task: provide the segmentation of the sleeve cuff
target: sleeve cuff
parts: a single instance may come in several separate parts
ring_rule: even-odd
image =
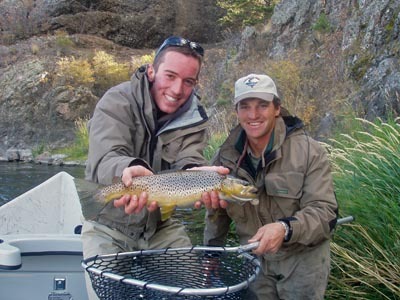
[[[135,166],[142,166],[146,168],[154,173],[154,172],[150,166],[147,162],[141,159],[137,158],[133,160],[129,163],[128,167]]]

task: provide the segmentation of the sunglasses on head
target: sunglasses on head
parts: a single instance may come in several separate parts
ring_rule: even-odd
[[[187,39],[181,37],[177,37],[173,36],[174,37],[170,37],[164,41],[162,45],[160,46],[155,55],[157,57],[158,54],[165,49],[171,46],[182,47],[188,47],[194,51],[200,56],[204,56],[204,49],[197,42],[193,42]]]

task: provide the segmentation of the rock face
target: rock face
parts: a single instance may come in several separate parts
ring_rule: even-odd
[[[221,37],[222,31],[218,21],[222,11],[215,4],[215,0],[151,0],[141,1],[129,0],[125,1],[113,0],[93,0],[89,1],[51,0],[20,1],[19,2],[7,0],[0,4],[0,8],[14,16],[11,25],[2,24],[3,30],[11,27],[13,22],[19,24],[17,33],[13,28],[12,33],[27,36],[46,34],[62,29],[70,34],[92,34],[112,41],[117,44],[134,48],[155,48],[168,36],[172,34],[178,34],[200,42],[207,43],[217,42]]]
[[[98,99],[88,88],[73,88],[66,86],[52,86],[47,73],[54,61],[33,58],[29,60],[18,62],[8,68],[4,69],[0,77],[1,86],[0,97],[0,131],[1,143],[0,148],[7,149],[11,147],[21,148],[51,144],[55,146],[63,146],[74,140],[74,122],[78,117],[90,115]]]
[[[272,34],[266,39],[269,43],[267,53],[274,58],[282,57],[291,50],[303,47],[307,44],[315,49],[316,53],[328,45],[321,45],[321,41],[312,28],[319,20],[322,13],[327,16],[330,27],[331,35],[337,35],[337,46],[330,45],[332,53],[341,53],[337,57],[335,63],[343,65],[343,80],[354,80],[354,88],[349,96],[349,100],[354,103],[360,102],[366,117],[371,120],[378,116],[386,116],[390,111],[400,116],[400,2],[389,0],[338,1],[332,0],[319,1],[311,0],[293,0],[291,1],[282,1],[278,4],[272,17]]]

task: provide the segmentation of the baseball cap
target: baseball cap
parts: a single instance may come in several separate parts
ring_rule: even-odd
[[[274,82],[270,77],[266,75],[256,74],[250,74],[237,80],[235,84],[235,88],[234,105],[244,99],[251,98],[258,98],[267,101],[272,101],[275,96],[279,98],[276,86]]]

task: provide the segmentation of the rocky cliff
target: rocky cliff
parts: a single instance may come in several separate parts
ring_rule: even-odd
[[[400,2],[393,0],[381,0],[337,1],[293,0],[291,1],[281,1],[278,5],[272,18],[273,33],[266,39],[269,56],[277,57],[290,53],[290,50],[298,48],[309,48],[314,55],[313,62],[322,60],[322,64],[329,63],[338,65],[337,73],[339,80],[345,80],[351,83],[348,100],[353,103],[361,103],[363,113],[370,119],[379,116],[385,116],[389,113],[393,112],[398,115],[400,110]],[[329,29],[328,33],[323,37],[314,29],[324,14],[327,18]]]
[[[9,148],[34,148],[44,144],[56,147],[70,143],[74,137],[74,119],[90,115],[100,95],[98,90],[85,86],[74,87],[56,80],[56,66],[61,57],[71,57],[90,56],[94,50],[103,50],[114,55],[119,61],[129,61],[132,57],[149,53],[165,38],[172,34],[181,35],[203,43],[207,51],[205,64],[201,76],[201,90],[205,104],[211,109],[218,99],[230,100],[234,79],[249,72],[270,72],[270,62],[292,60],[302,67],[299,76],[306,80],[300,84],[297,97],[302,99],[301,106],[309,99],[318,113],[314,119],[315,135],[325,136],[329,134],[329,125],[337,118],[336,111],[338,105],[350,104],[360,116],[372,119],[377,116],[384,117],[389,113],[396,115],[400,114],[400,62],[400,2],[392,0],[373,1],[369,0],[350,1],[318,0],[282,0],[277,5],[269,22],[255,28],[247,28],[241,33],[237,34],[221,27],[217,21],[222,13],[213,0],[174,1],[170,0],[128,1],[82,1],[44,0],[20,1],[2,0],[0,7],[0,157]],[[72,46],[61,45],[56,35],[60,31],[66,33],[72,42]]]

